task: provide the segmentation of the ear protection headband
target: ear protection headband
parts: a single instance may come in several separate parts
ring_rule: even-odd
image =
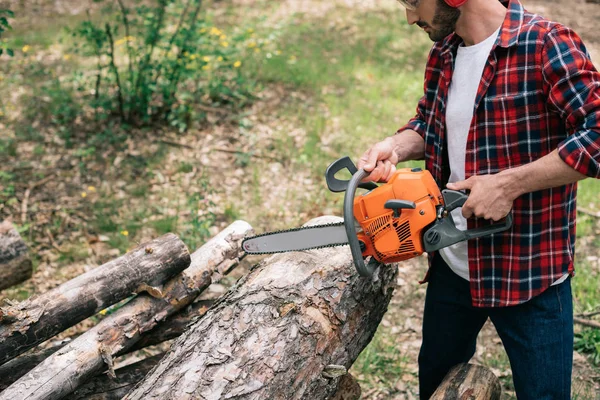
[[[461,6],[469,0],[445,0],[445,1],[448,5],[452,7],[457,8]]]

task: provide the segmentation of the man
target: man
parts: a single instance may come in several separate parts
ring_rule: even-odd
[[[472,357],[478,333],[488,317],[495,325],[510,360],[518,399],[570,399],[573,345],[572,301],[570,279],[574,272],[576,182],[586,177],[600,178],[600,76],[593,66],[579,37],[570,29],[527,12],[517,0],[399,0],[405,7],[408,22],[422,28],[434,42],[426,65],[424,95],[419,102],[416,116],[394,135],[372,146],[360,159],[358,167],[370,172],[367,180],[388,181],[398,162],[422,158],[440,187],[470,191],[469,200],[453,216],[458,226],[473,228],[501,219],[512,211],[513,225],[509,231],[453,246],[431,255],[423,324],[423,341],[419,357],[420,398],[428,399],[451,367]]]

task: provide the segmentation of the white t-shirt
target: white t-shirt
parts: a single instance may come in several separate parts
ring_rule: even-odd
[[[446,112],[446,132],[450,170],[449,183],[465,180],[465,166],[466,144],[470,127],[474,113],[475,98],[482,76],[483,70],[501,28],[482,42],[469,46],[462,45],[458,47],[452,78],[449,89]],[[453,271],[464,279],[469,280],[468,257],[468,243],[464,241],[440,250],[441,256]],[[463,230],[467,229],[467,221],[462,215],[461,207],[452,211],[452,216],[458,229]]]
[[[446,130],[449,162],[451,172],[449,182],[457,182],[465,179],[465,168],[466,144],[471,123],[474,113],[475,98],[482,76],[484,67],[499,33],[500,28],[484,41],[471,46],[459,46],[457,53],[452,79],[449,89],[446,112]],[[469,280],[468,257],[468,243],[464,241],[440,250],[441,257],[455,273],[464,279]],[[462,215],[461,207],[451,211],[456,227],[461,230],[467,230],[467,221]],[[561,283],[569,277],[567,273],[552,284],[554,285]]]

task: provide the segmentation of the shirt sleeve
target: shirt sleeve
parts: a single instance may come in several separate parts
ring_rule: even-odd
[[[600,75],[593,65],[579,36],[569,28],[559,25],[546,34],[544,45],[542,71],[545,81],[549,86],[548,101],[550,107],[560,114],[570,135],[561,142],[558,147],[558,153],[563,161],[577,171],[589,177],[600,178]]]

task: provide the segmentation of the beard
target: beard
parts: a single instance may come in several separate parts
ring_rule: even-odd
[[[461,14],[457,8],[451,7],[443,0],[438,0],[435,14],[433,18],[432,24],[436,28],[431,27],[431,31],[427,33],[432,41],[437,42],[442,40],[455,31],[457,21]]]

